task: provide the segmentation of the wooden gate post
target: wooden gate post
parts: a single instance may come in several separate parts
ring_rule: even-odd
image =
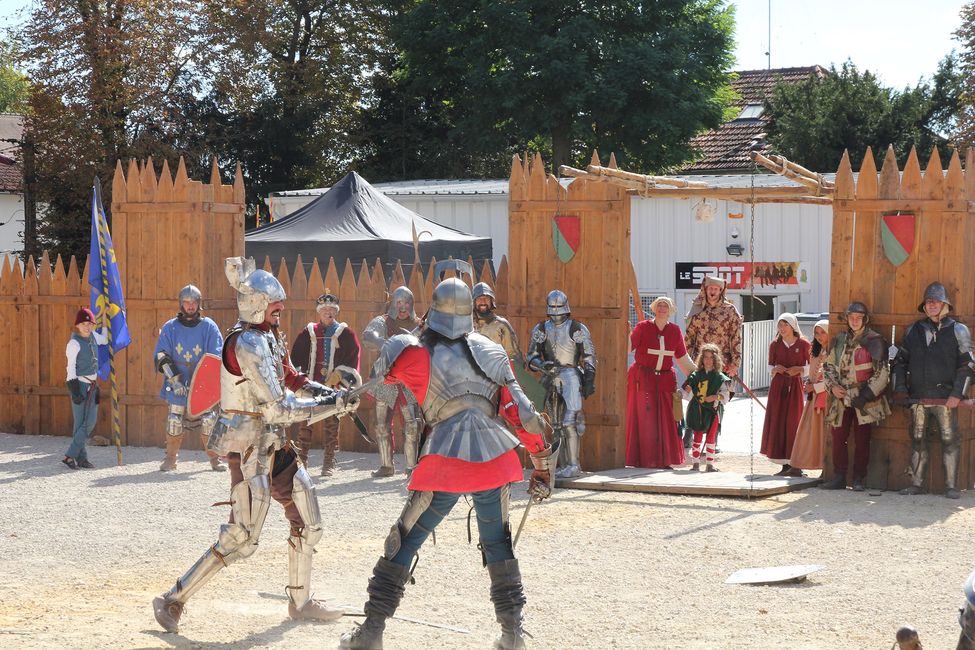
[[[592,333],[598,362],[596,393],[584,402],[586,432],[582,439],[581,464],[589,471],[623,466],[625,458],[626,373],[629,329],[630,243],[630,198],[624,189],[615,186],[577,179],[564,189],[553,175],[546,175],[541,157],[537,154],[531,162],[514,156],[509,183],[509,253],[507,259],[507,286],[497,296],[504,299],[500,310],[512,323],[525,347],[533,325],[545,318],[545,300],[549,290],[560,289],[567,293],[573,317],[585,323]],[[581,221],[580,243],[574,257],[564,264],[558,256],[553,241],[553,224],[555,216],[578,216]],[[601,164],[595,153],[592,164]],[[615,160],[611,157],[610,166],[615,167]]]
[[[972,328],[975,324],[975,260],[971,256],[975,242],[975,219],[969,202],[975,195],[975,152],[969,149],[964,172],[957,151],[952,154],[946,175],[936,148],[922,174],[916,150],[912,149],[902,173],[898,170],[894,150],[889,148],[878,175],[872,152],[868,148],[858,176],[855,181],[849,158],[845,153],[838,170],[833,205],[832,266],[830,296],[831,336],[846,328],[841,316],[851,301],[863,301],[872,312],[870,327],[890,340],[892,326],[896,326],[896,343],[900,343],[908,326],[924,316],[916,310],[927,284],[938,280],[945,285],[954,304],[953,317]],[[910,459],[909,414],[905,408],[892,404],[893,414],[873,429],[867,486],[880,489],[899,489],[911,484],[906,472]],[[915,214],[915,245],[906,261],[895,267],[884,254],[881,238],[881,215],[898,211]],[[970,487],[975,477],[975,420],[971,409],[958,409],[958,418],[962,441],[958,488]],[[930,439],[930,459],[927,481],[931,492],[944,492],[944,477],[938,436]],[[833,474],[830,452],[831,442],[827,436],[826,477]]]

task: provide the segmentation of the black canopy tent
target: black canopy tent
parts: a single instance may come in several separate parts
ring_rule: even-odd
[[[331,256],[340,274],[344,271],[346,260],[351,260],[357,273],[364,258],[371,267],[377,258],[382,261],[387,278],[399,259],[407,272],[414,260],[413,226],[419,235],[420,262],[427,265],[433,256],[438,260],[473,258],[478,267],[492,258],[492,242],[490,238],[471,235],[437,224],[398,204],[374,188],[356,172],[350,172],[323,195],[291,214],[266,226],[245,232],[245,253],[255,258],[260,266],[267,255],[276,269],[282,257],[292,273],[299,253],[304,264],[309,265],[316,256],[323,273]]]

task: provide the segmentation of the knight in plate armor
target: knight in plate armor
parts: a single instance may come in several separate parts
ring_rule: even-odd
[[[556,452],[544,440],[551,429],[537,413],[516,380],[504,348],[473,331],[471,291],[464,282],[452,277],[437,284],[424,330],[420,337],[404,334],[391,337],[376,364],[378,374],[412,392],[421,406],[427,430],[419,462],[410,479],[408,500],[398,520],[392,528],[368,584],[365,623],[341,638],[342,649],[381,649],[386,620],[395,613],[412,575],[411,567],[422,544],[464,493],[472,495],[479,533],[479,547],[491,581],[490,596],[503,633],[495,648],[525,648],[521,617],[525,598],[518,561],[514,558],[508,510],[511,483],[522,480],[523,472],[516,448],[525,445],[535,467],[528,491],[538,500],[550,496]],[[505,424],[506,420],[515,430],[513,435]]]
[[[376,420],[375,441],[378,448],[380,467],[373,473],[373,477],[385,477],[394,475],[392,428],[392,419],[398,409],[402,417],[404,441],[403,446],[407,474],[411,473],[417,463],[419,444],[419,433],[422,428],[419,405],[406,392],[394,385],[381,383],[369,393],[374,397],[376,406]],[[404,333],[417,333],[421,321],[415,313],[413,292],[406,286],[400,286],[391,293],[387,313],[378,315],[370,321],[363,333],[362,342],[367,348],[379,352],[391,337]],[[371,376],[377,376],[375,367]]]
[[[563,438],[557,478],[573,478],[581,475],[579,456],[580,440],[585,430],[585,424],[582,413],[582,401],[595,393],[596,359],[593,341],[588,328],[581,322],[572,318],[567,295],[559,290],[552,290],[547,297],[547,320],[538,323],[531,332],[527,361],[530,369],[543,372],[543,383],[547,391],[557,389],[566,408],[561,420],[554,417],[555,413],[549,413],[556,428],[556,436]]]
[[[290,523],[287,593],[289,613],[292,619],[335,620],[343,613],[311,598],[311,572],[314,547],[324,534],[315,487],[291,444],[286,444],[283,426],[301,421],[341,415],[355,407],[355,399],[346,404],[347,392],[329,389],[294,371],[277,330],[286,297],[283,287],[268,271],[256,270],[253,259],[227,258],[225,273],[237,293],[239,320],[225,339],[222,351],[220,416],[208,440],[208,448],[229,459],[231,479],[231,521],[221,526],[217,540],[167,592],[153,600],[154,617],[165,630],[176,633],[185,603],[221,569],[255,552],[272,497],[281,504]]]
[[[195,370],[204,354],[220,355],[223,343],[219,328],[211,318],[202,315],[202,292],[192,284],[181,288],[178,296],[179,308],[177,316],[167,321],[161,328],[154,355],[156,370],[164,376],[159,396],[167,402],[168,408],[166,423],[166,453],[159,471],[171,471],[176,469],[178,452],[185,434],[198,432],[203,449],[218,416],[213,409],[196,418],[190,417],[186,412],[189,384]],[[226,466],[212,450],[207,451],[211,468],[216,471],[226,471]]]
[[[945,475],[945,497],[952,499],[960,498],[957,481],[961,442],[957,419],[957,407],[965,396],[971,378],[972,340],[968,327],[950,317],[953,308],[943,284],[936,282],[929,285],[917,310],[926,316],[909,327],[895,357],[892,369],[895,401],[905,402],[910,397],[912,454],[909,468],[912,484],[902,490],[900,494],[911,495],[923,493],[929,456],[926,432],[928,420],[933,420],[939,430]]]

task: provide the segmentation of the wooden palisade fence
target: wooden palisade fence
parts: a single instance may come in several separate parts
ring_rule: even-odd
[[[576,181],[566,191],[553,176],[546,177],[540,157],[531,162],[514,158],[511,177],[510,257],[502,260],[496,275],[486,263],[478,279],[496,287],[500,312],[510,318],[524,346],[533,325],[545,317],[545,296],[550,289],[561,288],[569,294],[574,316],[586,322],[593,334],[599,361],[597,393],[584,404],[588,427],[583,446],[583,464],[589,469],[622,466],[623,457],[628,293],[620,287],[629,285],[629,201],[623,190],[602,184]],[[161,324],[176,314],[178,289],[191,282],[202,289],[204,312],[226,330],[236,319],[235,297],[224,276],[224,257],[243,254],[244,187],[239,169],[232,185],[223,185],[215,164],[209,185],[188,179],[181,161],[174,180],[165,162],[157,178],[151,159],[142,164],[131,161],[126,172],[119,163],[112,185],[112,232],[125,292],[132,345],[118,356],[123,444],[160,447],[164,441],[165,404],[157,397],[161,379],[153,368],[152,354]],[[0,273],[0,320],[8,334],[0,345],[0,431],[71,435],[71,414],[64,384],[64,346],[69,336],[75,310],[88,304],[88,285],[75,260],[51,262],[46,253],[40,261],[5,266]],[[371,318],[385,310],[387,291],[405,283],[415,293],[417,313],[425,312],[435,281],[431,269],[417,266],[407,279],[399,262],[388,279],[379,261],[347,264],[340,274],[332,259],[321,266],[316,258],[307,271],[301,262],[289,276],[286,264],[275,265],[289,297],[281,329],[293,338],[307,322],[315,320],[314,299],[328,288],[341,298],[341,318],[359,335]],[[552,217],[559,213],[582,216],[582,242],[574,259],[565,264],[559,262],[552,244]],[[342,423],[341,449],[365,451],[370,449],[347,420]],[[96,434],[109,435],[108,407],[102,406]],[[376,355],[363,348],[361,367],[366,374]],[[372,409],[365,407],[359,411],[371,426]],[[183,442],[189,448],[199,447],[196,439]],[[271,260],[264,260],[264,269],[271,270]]]
[[[841,315],[850,301],[863,301],[872,311],[871,327],[890,340],[892,326],[896,326],[896,343],[901,341],[909,324],[924,316],[916,310],[926,286],[935,280],[945,284],[954,305],[953,316],[970,327],[975,326],[975,264],[970,256],[975,242],[975,221],[970,208],[975,192],[975,150],[967,153],[964,172],[957,151],[951,155],[946,174],[937,151],[933,152],[923,173],[916,152],[912,150],[902,172],[898,170],[895,155],[891,147],[878,174],[872,152],[868,149],[855,181],[848,156],[844,155],[837,174],[833,199],[832,269],[830,293],[831,329],[833,336],[845,328]],[[911,484],[905,472],[910,460],[909,414],[904,407],[892,405],[893,414],[873,430],[871,457],[867,486],[882,489],[898,489]],[[915,246],[906,262],[896,267],[885,257],[881,240],[881,215],[898,210],[916,215]],[[975,419],[972,409],[960,408],[958,413],[962,439],[958,487],[971,486],[975,476]],[[932,491],[943,491],[944,480],[938,436],[932,436],[928,481]],[[827,448],[827,475],[833,474]]]

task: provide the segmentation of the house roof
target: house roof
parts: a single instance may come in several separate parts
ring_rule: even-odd
[[[0,154],[0,193],[20,193],[22,190],[22,172],[18,163],[13,159],[7,156]]]
[[[750,117],[742,116],[725,123],[716,129],[697,136],[690,143],[701,152],[701,158],[681,169],[681,173],[708,173],[747,170],[753,166],[748,152],[757,142],[758,151],[766,154],[767,148],[764,139],[768,119],[763,113]],[[739,114],[747,107],[761,105],[777,84],[782,82],[793,83],[805,80],[811,75],[822,77],[827,73],[821,66],[814,66],[759,70],[739,71],[732,85],[741,98],[736,104]]]

